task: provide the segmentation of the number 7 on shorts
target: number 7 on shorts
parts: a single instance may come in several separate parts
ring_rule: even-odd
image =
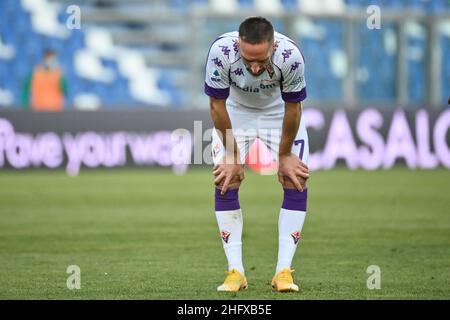
[[[299,157],[302,161],[304,151],[304,147],[305,141],[304,139],[298,139],[300,140],[295,140],[294,143],[296,145],[301,144],[300,148]]]

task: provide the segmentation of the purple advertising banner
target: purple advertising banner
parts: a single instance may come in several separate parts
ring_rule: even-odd
[[[35,168],[64,169],[71,175],[75,175],[83,168],[138,166],[152,166],[171,167],[176,172],[183,172],[190,166],[211,164],[211,131],[212,125],[208,111],[117,111],[45,113],[14,112],[0,112],[0,169],[18,169]],[[303,115],[308,131],[310,147],[309,165],[311,170],[332,169],[340,162],[350,169],[389,169],[398,164],[403,164],[412,169],[432,169],[440,166],[450,168],[450,109],[438,111],[397,109],[388,111],[370,108],[357,110],[304,108]]]
[[[307,128],[310,135],[317,131],[323,136],[318,146],[312,143],[312,150],[309,161],[312,170],[333,168],[339,160],[344,162],[348,168],[353,169],[361,168],[368,170],[392,168],[396,163],[405,163],[410,168],[432,169],[441,166],[450,168],[450,131],[450,109],[430,114],[427,110],[406,111],[399,109],[389,112],[369,108],[359,111],[353,111],[335,110],[327,120],[323,111],[316,109],[305,109],[304,114]],[[312,139],[317,143],[317,139]]]

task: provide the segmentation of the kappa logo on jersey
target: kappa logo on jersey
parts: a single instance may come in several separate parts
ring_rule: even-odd
[[[283,58],[283,62],[287,61],[286,60],[287,58],[288,60],[291,55],[293,50],[294,49],[285,49],[282,53]]]
[[[274,48],[274,52],[277,50],[280,42],[278,39],[276,42],[275,40]]]
[[[224,231],[222,230],[220,235],[222,239],[225,243],[228,243],[229,238],[231,234],[230,232]]]
[[[223,65],[221,60],[217,57],[213,59],[212,60],[216,66],[217,66],[223,69]]]
[[[236,76],[240,76],[244,75],[242,68],[238,68],[236,69],[230,73],[234,73]]]
[[[267,65],[266,69],[271,79],[272,79],[275,72],[274,71],[272,64],[268,64],[270,65]]]
[[[295,63],[291,65],[291,68],[289,73],[296,70],[300,65],[302,63],[298,62],[295,62]]]
[[[224,55],[228,57],[226,58],[229,58],[230,49],[228,49],[228,46],[219,46],[221,49]]]
[[[233,44],[233,49],[236,54],[238,53],[239,49],[237,40],[232,40]]]
[[[295,244],[297,244],[300,239],[301,235],[302,234],[298,231],[294,232],[291,235]]]

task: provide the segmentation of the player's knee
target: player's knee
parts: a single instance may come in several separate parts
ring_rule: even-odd
[[[236,177],[233,177],[228,185],[229,190],[230,189],[234,189],[239,188],[242,182],[238,176],[234,176]],[[224,182],[225,179],[223,179],[220,184],[216,185],[218,187],[216,188],[221,188],[223,186]]]
[[[283,188],[286,189],[296,189],[296,188],[293,182],[287,179],[284,179],[283,183],[282,184]]]
[[[296,188],[295,184],[288,178],[286,176],[283,180],[282,184],[283,188],[288,189],[296,189]],[[300,177],[298,177],[298,180],[301,185],[305,190],[306,187],[306,180]]]

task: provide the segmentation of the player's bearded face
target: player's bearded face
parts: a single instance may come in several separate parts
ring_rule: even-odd
[[[254,76],[258,76],[264,72],[270,63],[270,59],[273,53],[273,43],[266,42],[255,44],[246,43],[241,37],[239,41],[239,46],[241,57],[246,68],[248,72]]]

